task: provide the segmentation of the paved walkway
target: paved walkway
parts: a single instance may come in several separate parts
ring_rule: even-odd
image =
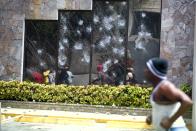
[[[48,124],[32,123],[18,123],[19,122],[15,123],[3,124],[2,127],[2,131],[151,131],[153,130],[141,129],[137,129],[125,128],[121,128],[107,127],[107,125],[105,124],[98,124],[91,126],[84,126],[71,124],[67,125]]]
[[[93,113],[71,112],[62,111],[48,110],[43,110],[25,109],[3,108],[1,110],[2,114],[1,119],[2,117],[2,131],[57,131],[153,131],[151,126],[145,124],[145,116],[139,116],[121,115],[107,114]]]
[[[107,114],[93,113],[71,112],[62,111],[48,110],[43,110],[25,109],[3,108],[1,110],[2,114],[1,119],[2,117],[2,131],[57,131],[91,131],[144,131],[152,131],[151,126],[146,125],[145,122],[145,116],[139,116],[121,115]]]

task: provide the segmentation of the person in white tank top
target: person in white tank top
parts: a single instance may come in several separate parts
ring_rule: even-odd
[[[146,62],[147,67],[145,70],[145,75],[149,82],[151,82],[154,88],[154,89],[150,98],[150,100],[152,107],[152,111],[151,115],[148,116],[146,120],[147,124],[152,124],[156,131],[188,131],[188,130],[184,121],[182,117],[182,116],[188,109],[192,104],[192,100],[183,92],[177,88],[176,87],[172,82],[168,81],[166,76],[167,74],[168,63],[167,60],[159,58],[153,58]]]

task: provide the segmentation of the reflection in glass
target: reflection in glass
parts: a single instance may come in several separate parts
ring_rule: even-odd
[[[24,80],[31,81],[39,83],[55,83],[56,75],[56,71],[57,50],[57,21],[40,21],[26,20],[25,23],[25,46],[24,75]]]
[[[85,11],[79,11],[81,12],[75,11],[63,11],[59,12],[59,22],[60,26],[59,35],[60,35],[59,42],[58,60],[59,74],[59,83],[69,84],[78,85],[85,85],[89,83],[90,53],[91,36],[92,30],[91,22],[92,18],[91,12]],[[72,73],[73,73],[72,81],[73,82],[64,83],[63,77],[62,79],[61,77],[61,73],[65,68],[69,68],[66,70],[68,70]],[[68,71],[64,71],[64,75],[66,72]]]
[[[95,1],[94,4],[94,16],[93,20],[94,24],[93,35],[93,42],[94,46],[93,50],[92,69],[92,83],[95,84],[105,84],[118,85],[123,84],[124,80],[125,72],[125,40],[127,36],[126,34],[127,24],[127,18],[126,20],[127,13],[127,9],[128,9],[126,1]]]
[[[113,0],[106,1],[98,0],[93,1],[93,11],[59,11],[59,22],[51,21],[26,21],[25,48],[25,62],[24,79],[34,81],[41,83],[54,83],[56,79],[59,84],[87,85],[90,81],[93,84],[101,84],[120,85],[126,82],[127,84],[146,83],[143,71],[145,67],[145,62],[152,57],[159,57],[160,49],[160,8],[161,0],[156,1],[152,0],[147,1],[141,0]],[[57,31],[57,26],[59,27],[58,34]],[[152,6],[152,1],[154,2]]]
[[[160,19],[160,8],[161,0],[156,1],[153,5],[151,2],[151,0],[147,1],[130,0],[129,17],[129,28],[128,49],[128,57],[127,61],[128,65],[127,64],[127,69],[133,69],[133,73],[135,77],[135,82],[145,84],[146,82],[143,71],[146,65],[147,64],[145,64],[147,60],[153,57],[159,57],[160,51],[160,41],[159,43],[160,37],[160,28],[161,24]]]

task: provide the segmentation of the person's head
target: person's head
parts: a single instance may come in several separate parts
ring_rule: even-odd
[[[67,70],[69,70],[69,66],[67,65],[65,65],[64,69]]]
[[[135,70],[131,67],[128,67],[127,70],[129,72],[133,72]]]
[[[145,73],[146,78],[151,82],[153,82],[155,80],[162,80],[168,78],[166,77],[168,68],[168,64],[167,60],[160,58],[152,58],[146,62],[146,66]]]
[[[98,64],[101,63],[102,63],[102,59],[100,58],[97,59]]]
[[[127,74],[128,78],[132,79],[133,78],[133,74],[130,72]]]

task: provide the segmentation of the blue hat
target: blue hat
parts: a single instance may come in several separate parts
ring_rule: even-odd
[[[160,58],[152,58],[146,62],[146,64],[148,68],[152,73],[153,74],[157,77],[161,79],[166,79],[167,77],[166,78],[168,68],[168,64],[167,60]]]

